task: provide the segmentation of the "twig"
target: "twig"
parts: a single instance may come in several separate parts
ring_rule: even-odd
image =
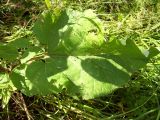
[[[29,120],[33,120],[33,119],[28,110],[23,97],[22,94],[23,93],[18,93],[23,106],[25,113],[26,111],[27,119]]]
[[[10,1],[11,0],[7,0],[6,5],[8,5]]]
[[[32,116],[30,115],[26,105],[24,99],[22,95],[22,93],[16,92],[16,96],[12,96],[12,98],[15,102],[18,106],[19,104],[19,107],[25,111],[27,118],[27,120],[33,120]]]

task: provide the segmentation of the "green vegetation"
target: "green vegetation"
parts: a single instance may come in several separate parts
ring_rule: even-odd
[[[110,120],[117,120],[121,119],[134,120],[149,120],[153,119],[160,120],[160,75],[160,55],[158,54],[160,49],[160,0],[67,0],[58,0],[54,1],[50,0],[41,1],[37,0],[2,0],[0,3],[0,77],[0,89],[1,105],[0,119],[26,119],[30,120],[35,119],[62,119],[66,120],[79,119],[95,120],[99,119]]]

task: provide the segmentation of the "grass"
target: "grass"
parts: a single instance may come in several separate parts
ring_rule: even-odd
[[[85,101],[86,100],[81,100],[77,101],[69,97],[66,93],[54,94],[46,96],[40,96],[28,97],[24,95],[17,91],[13,93],[9,102],[5,109],[0,108],[0,119],[11,119],[15,120],[20,119],[26,119],[30,120],[34,119],[38,119],[42,120],[47,119],[55,120],[59,119],[66,120],[78,120],[85,119],[90,120],[94,119],[111,120],[119,120],[123,119],[130,120],[159,120],[160,118],[160,76],[160,56],[158,56],[153,59],[150,62],[145,68],[140,70],[133,74],[129,83],[110,94],[103,97]],[[87,9],[94,9],[98,16],[104,21],[104,25],[106,28],[106,39],[133,39],[139,45],[148,48],[152,46],[156,47],[160,47],[160,2],[157,0],[88,0],[67,0],[63,3],[58,2],[53,5],[60,7],[62,5],[68,6],[74,9],[82,10]],[[18,37],[23,36],[31,35],[30,30],[33,24],[39,13],[41,13],[45,8],[44,3],[41,1],[19,0],[2,0],[0,3],[0,42],[5,42],[8,40],[14,39]]]

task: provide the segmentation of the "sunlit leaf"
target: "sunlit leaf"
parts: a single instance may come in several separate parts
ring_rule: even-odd
[[[46,56],[36,59],[34,58],[37,53],[29,50],[23,60],[25,67],[21,69],[16,68],[18,72],[13,72],[10,74],[10,78],[15,86],[25,94],[28,95],[37,95],[35,94],[45,95],[51,93],[56,93],[60,92],[65,89],[71,96],[75,97],[79,96],[85,99],[90,99],[102,96],[110,93],[114,90],[121,87],[127,83],[130,79],[131,74],[140,69],[144,67],[152,57],[156,56],[159,52],[157,49],[153,48],[144,53],[139,48],[133,41],[129,39],[125,40],[121,40],[115,39],[105,42],[104,37],[103,31],[102,22],[96,15],[92,10],[87,10],[83,12],[76,11],[68,9],[70,10],[62,10],[59,15],[54,15],[51,11],[43,13],[42,18],[35,23],[34,28],[34,32],[43,50]],[[30,59],[30,62],[25,63]]]

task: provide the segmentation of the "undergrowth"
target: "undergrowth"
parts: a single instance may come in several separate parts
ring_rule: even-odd
[[[145,68],[140,70],[136,72],[131,76],[131,81],[122,88],[118,89],[112,93],[103,97],[90,100],[80,100],[78,101],[68,96],[65,91],[59,94],[54,94],[46,96],[38,96],[28,97],[24,95],[18,91],[12,94],[11,98],[8,104],[4,109],[0,108],[0,119],[13,119],[18,120],[26,119],[30,120],[35,119],[52,119],[72,120],[86,119],[90,120],[95,119],[109,120],[113,119],[118,120],[124,119],[129,120],[159,120],[160,118],[160,76],[160,56],[157,56],[149,62]],[[139,45],[148,48],[151,46],[160,47],[160,4],[159,0],[120,0],[116,1],[110,0],[66,0],[62,1],[58,0],[51,5],[58,7],[64,7],[68,6],[74,9],[83,10],[88,9],[92,9],[96,12],[100,19],[104,20],[105,32],[106,40],[115,39],[132,39]],[[14,38],[24,36],[29,36],[33,34],[30,31],[34,22],[39,14],[44,9],[46,9],[44,2],[36,0],[32,1],[28,0],[23,1],[13,0],[2,0],[0,3],[0,42],[5,42]]]

